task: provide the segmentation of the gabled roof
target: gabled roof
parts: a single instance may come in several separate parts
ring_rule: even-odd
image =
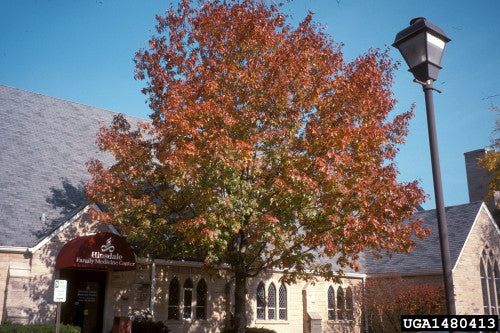
[[[100,153],[95,143],[100,121],[108,124],[117,113],[81,104],[0,85],[0,242],[0,246],[33,246],[50,231],[83,208],[86,203],[83,186],[90,178],[85,163],[91,158],[97,158],[109,166],[113,160],[111,155]],[[145,119],[126,116],[130,123],[134,124]]]
[[[417,246],[413,248],[410,254],[394,254],[391,258],[387,257],[380,259],[376,259],[367,253],[365,260],[365,272],[369,274],[389,274],[396,273],[406,275],[430,273],[442,273],[441,256],[436,214],[436,210],[427,210],[415,212],[415,219],[423,219],[424,226],[432,228],[431,234],[423,240],[417,240]],[[446,215],[450,252],[451,266],[454,267],[459,257],[461,251],[467,239],[468,235],[481,208],[482,202],[478,201],[461,205],[446,207]]]

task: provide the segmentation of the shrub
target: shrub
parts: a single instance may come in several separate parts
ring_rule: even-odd
[[[134,314],[134,318],[132,322],[132,333],[166,333],[170,332],[167,326],[161,321],[153,321],[150,314],[147,312],[140,313]]]
[[[246,333],[276,333],[276,331],[270,329],[264,328],[251,327],[247,327],[246,329]],[[236,332],[235,328],[228,328],[223,331],[223,333],[234,333]]]
[[[369,324],[370,332],[400,332],[400,315],[433,315],[445,314],[446,304],[443,284],[438,285],[427,283],[419,283],[411,280],[399,278],[394,278],[367,280],[366,288],[365,300],[366,308],[366,313]]]
[[[0,326],[0,333],[54,333],[56,330],[56,324],[46,324],[48,323],[40,324],[29,324],[25,325],[23,324],[6,322]],[[77,326],[65,325],[60,324],[60,333],[80,333],[81,331],[80,327]]]

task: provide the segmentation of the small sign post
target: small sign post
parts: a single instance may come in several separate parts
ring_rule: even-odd
[[[57,280],[56,278],[54,286],[54,300],[57,304],[56,326],[56,333],[59,333],[60,327],[61,307],[61,303],[66,301],[67,285],[67,280]]]

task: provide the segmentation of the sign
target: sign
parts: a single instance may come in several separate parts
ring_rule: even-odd
[[[54,302],[65,302],[66,300],[67,284],[67,280],[55,280],[54,289]]]
[[[98,283],[94,282],[87,282],[84,288],[79,289],[77,292],[77,301],[79,302],[92,303],[96,303],[98,298],[98,287],[99,287]]]
[[[99,233],[94,235],[79,237],[72,240],[65,245],[61,250],[56,260],[56,269],[73,267],[97,269],[109,269],[115,271],[120,271],[135,270],[135,256],[131,247],[123,238],[117,235],[109,233]]]

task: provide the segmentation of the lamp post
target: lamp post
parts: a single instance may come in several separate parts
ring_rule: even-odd
[[[456,314],[453,283],[450,258],[446,217],[443,198],[436,130],[434,112],[433,95],[432,90],[440,91],[433,87],[433,83],[437,78],[439,71],[442,67],[440,65],[445,45],[450,40],[441,29],[426,21],[425,18],[419,17],[411,20],[410,26],[399,32],[396,36],[393,46],[399,50],[409,67],[409,71],[413,74],[415,78],[414,82],[421,84],[423,88],[425,96],[426,108],[434,187],[440,244],[442,265],[446,297],[446,302],[449,316]]]

